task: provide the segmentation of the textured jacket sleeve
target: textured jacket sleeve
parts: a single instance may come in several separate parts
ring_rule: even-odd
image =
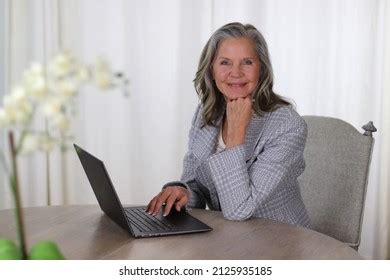
[[[305,166],[303,158],[303,152],[306,140],[307,132],[306,124],[303,119],[299,118],[293,118],[281,124],[276,125],[275,130],[265,144],[263,149],[257,156],[251,167],[247,166],[244,145],[240,145],[209,157],[207,163],[209,166],[212,179],[217,191],[220,202],[221,209],[225,218],[232,220],[242,220],[250,218],[253,214],[257,207],[274,207],[266,203],[282,188],[289,185],[293,181],[303,172]],[[280,198],[281,202],[285,200]]]
[[[192,148],[194,140],[195,129],[195,125],[197,120],[200,116],[200,105],[198,105],[192,120],[191,127],[189,133],[188,150],[184,157],[183,162],[183,170],[180,181],[176,181],[170,182],[164,185],[164,187],[175,185],[179,185],[183,186],[187,188],[190,194],[189,201],[187,204],[188,207],[199,208],[205,209],[206,205],[206,201],[203,192],[202,192],[198,183],[195,179],[195,175],[196,159],[192,153]]]

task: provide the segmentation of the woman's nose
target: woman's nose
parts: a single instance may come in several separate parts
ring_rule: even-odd
[[[240,65],[233,65],[231,69],[231,76],[236,77],[241,77],[243,73],[242,73]]]

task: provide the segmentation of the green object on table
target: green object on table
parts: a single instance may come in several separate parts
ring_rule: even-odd
[[[31,249],[29,254],[28,259],[33,260],[63,260],[65,259],[58,247],[54,242],[50,241],[40,241],[34,245]]]
[[[21,251],[20,250],[16,244],[11,240],[5,239],[0,239],[0,260],[20,260],[22,257]]]

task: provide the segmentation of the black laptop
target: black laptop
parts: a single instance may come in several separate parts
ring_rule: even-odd
[[[164,218],[163,213],[163,209],[155,216],[145,213],[146,207],[132,207],[124,208],[119,199],[103,162],[78,146],[74,144],[75,149],[94,192],[102,211],[120,226],[131,233],[135,237],[148,237],[169,235],[191,233],[211,231],[212,228],[193,217],[189,214],[184,209],[179,212],[173,206],[170,214]]]

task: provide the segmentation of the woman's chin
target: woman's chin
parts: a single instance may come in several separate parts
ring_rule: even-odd
[[[236,93],[232,94],[229,94],[225,96],[225,100],[235,100],[241,98],[245,98],[249,96],[251,94],[245,93]]]

